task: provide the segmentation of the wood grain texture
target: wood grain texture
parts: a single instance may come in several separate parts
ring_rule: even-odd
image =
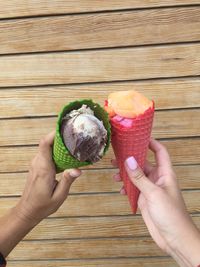
[[[188,108],[195,107],[200,107],[200,79],[196,78],[191,79],[178,79],[149,81],[137,82],[120,82],[100,84],[82,85],[60,86],[43,87],[35,88],[34,87],[28,88],[6,89],[0,89],[0,118],[29,116],[56,115],[66,103],[79,99],[91,98],[103,105],[109,93],[115,91],[130,90],[135,89],[152,99],[153,98],[156,104],[156,109]]]
[[[140,259],[133,258],[115,259],[114,258],[110,259],[101,259],[82,260],[84,259],[78,260],[73,260],[61,261],[57,260],[49,261],[51,260],[45,261],[12,261],[8,261],[8,267],[25,267],[29,266],[36,267],[44,267],[42,266],[49,267],[82,267],[103,267],[101,266],[108,267],[139,267],[137,266],[144,267],[178,267],[178,266],[174,261],[173,259],[167,258],[145,258],[147,257]]]
[[[34,118],[30,119],[10,120],[0,120],[0,146],[23,145],[30,145],[37,144],[41,137],[47,134],[56,128],[56,124],[57,118]],[[152,135],[156,138],[164,138],[181,137],[185,137],[200,136],[200,109],[195,110],[161,111],[155,113],[154,123]],[[13,132],[15,133],[13,136]]]
[[[100,169],[98,170],[85,170],[80,178],[75,181],[72,186],[70,190],[71,193],[91,193],[98,192],[96,193],[107,192],[118,192],[121,187],[121,183],[117,183],[113,181],[112,176],[119,171],[115,169]],[[4,196],[21,195],[26,181],[27,173],[0,173],[0,185],[1,183],[0,192],[0,196]],[[175,166],[174,168],[178,178],[181,189],[200,189],[200,181],[199,177],[200,169],[200,165],[189,165],[185,166]],[[59,181],[61,174],[56,177]]]
[[[160,111],[155,113],[154,124],[153,129],[153,133],[152,133],[155,138],[165,138],[184,137],[188,137],[199,136],[200,134],[200,109],[196,110],[190,110],[168,111]]]
[[[194,222],[200,228],[200,182],[199,178],[200,166],[200,139],[199,134],[200,100],[200,31],[200,1],[173,0],[134,0],[114,1],[96,0],[70,1],[56,0],[52,1],[40,0],[4,1],[0,0],[0,18],[15,18],[0,20],[0,154],[0,214],[4,214],[17,203],[25,182],[29,164],[38,149],[36,145],[41,137],[55,127],[56,116],[64,104],[78,98],[92,98],[101,104],[111,91],[136,89],[155,100],[157,109],[153,135],[158,138],[163,138],[162,142],[169,149],[180,183],[188,210],[192,214]],[[117,170],[112,167],[110,161],[113,156],[112,149],[101,162],[83,171],[83,176],[72,185],[71,194],[59,210],[32,230],[10,255],[8,266],[63,267],[93,266],[116,267],[128,266],[155,267],[174,267],[178,265],[160,251],[150,237],[140,214],[132,217],[127,197],[119,194],[121,183],[115,183],[111,177]],[[153,161],[151,152],[148,157]],[[43,118],[49,115],[53,117]]]
[[[28,55],[14,56],[5,56],[0,62],[0,87],[8,86],[37,85],[72,83],[95,82],[112,81],[116,80],[139,79],[166,77],[189,76],[200,75],[200,60],[199,56],[200,50],[200,44],[189,44],[185,45],[173,45],[167,46],[145,47],[118,49],[112,49],[95,51],[73,52]]]
[[[192,41],[200,41],[200,35],[200,6],[196,6],[198,7],[146,10],[98,14],[70,16],[47,17],[4,21],[0,22],[0,54],[15,53],[71,50],[82,49],[106,47],[125,46],[131,46],[149,44],[170,43]]]
[[[133,239],[127,238],[112,238],[108,239],[99,239],[77,240],[70,240],[41,242],[39,241],[21,242],[9,256],[8,259],[21,259],[25,260],[38,259],[76,259],[85,258],[83,259],[92,258],[120,257],[149,256],[162,256],[166,255],[158,248],[152,239],[148,238],[138,238]]]
[[[54,214],[50,217],[71,217],[89,216],[126,215],[132,214],[128,201],[127,196],[123,196],[118,193],[87,194],[79,195],[70,195],[59,210]],[[193,191],[184,191],[183,194],[189,213],[200,213],[200,208],[199,204],[200,200],[200,191],[197,190]],[[17,202],[19,198],[15,197],[11,198],[0,198],[0,213],[5,214],[9,208],[13,207]]]
[[[27,240],[37,240],[52,239],[54,240],[59,239],[82,238],[100,238],[123,237],[132,237],[149,236],[149,233],[141,216],[110,216],[106,217],[102,217],[80,218],[63,218],[47,219],[42,222],[28,234],[25,238]],[[200,215],[193,215],[193,220],[196,225],[200,229]]]
[[[199,0],[191,0],[190,2],[187,0],[150,0],[124,0],[123,2],[119,0],[108,0],[110,1],[102,0],[82,0],[76,1],[70,0],[66,1],[62,0],[55,0],[50,2],[46,0],[21,0],[20,2],[17,0],[13,0],[5,1],[1,0],[0,3],[1,8],[0,13],[0,18],[7,18],[27,16],[50,15],[56,14],[71,13],[75,13],[90,12],[110,10],[140,8],[164,6],[184,5],[199,4]]]
[[[30,164],[30,162],[35,155],[38,149],[37,147],[27,146],[22,147],[0,147],[0,172],[12,172],[27,171]],[[172,158],[173,164],[178,165],[185,164],[183,165],[194,164],[200,164],[200,138],[191,139],[193,138],[186,139],[161,141],[167,147]],[[99,162],[94,165],[87,167],[91,169],[96,168],[108,168],[112,167],[110,161],[114,156],[111,148],[104,158]],[[152,155],[151,153],[149,159],[152,160]]]

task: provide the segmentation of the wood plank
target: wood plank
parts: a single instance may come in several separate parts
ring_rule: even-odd
[[[1,45],[0,54],[18,53],[71,50],[93,48],[123,46],[129,46],[149,44],[170,43],[192,41],[200,41],[200,6],[188,8],[179,8],[147,10],[134,11],[86,15],[49,17],[2,21],[0,21],[0,35]]]
[[[110,1],[102,0],[82,0],[76,1],[70,0],[66,1],[62,0],[55,0],[50,2],[46,0],[20,0],[20,4],[18,0],[13,0],[5,1],[1,0],[0,3],[1,8],[0,13],[0,18],[8,18],[26,16],[48,15],[68,13],[75,13],[90,12],[110,10],[125,9],[140,8],[147,7],[155,7],[166,6],[199,4],[199,0],[151,0],[151,2],[148,0],[124,0],[123,2],[119,0],[108,0]]]
[[[29,266],[36,267],[44,267],[42,266],[49,267],[98,267],[102,266],[107,267],[139,267],[137,266],[144,267],[178,267],[178,266],[173,259],[169,258],[163,258],[160,257],[156,258],[147,258],[137,259],[132,258],[130,259],[126,258],[120,259],[106,259],[98,260],[100,259],[86,260],[70,260],[64,261],[65,260],[60,261],[58,260],[38,261],[8,261],[8,267],[25,267]]]
[[[127,196],[123,196],[118,193],[111,193],[109,194],[104,193],[100,194],[92,194],[86,195],[88,194],[78,195],[70,195],[59,210],[54,214],[50,217],[66,217],[64,216],[71,217],[89,216],[122,215],[127,215],[132,214],[128,201]],[[193,191],[183,191],[183,196],[185,200],[189,213],[195,213],[200,212],[200,208],[199,204],[200,200],[200,194],[198,190]],[[14,198],[0,198],[0,214],[5,214],[9,208],[13,207],[17,202],[19,198],[12,197]]]
[[[182,189],[196,189],[200,188],[200,179],[197,177],[200,172],[200,166],[196,165],[191,165],[193,166],[176,166],[174,167],[177,177],[179,181],[179,184]],[[196,174],[192,174],[195,172],[197,172]]]
[[[0,120],[0,146],[23,145],[31,145],[38,144],[41,137],[45,135],[49,132],[55,129],[56,125],[57,118],[31,118],[33,119],[5,120]],[[163,138],[184,137],[188,137],[199,136],[200,132],[200,108],[195,110],[186,110],[162,111],[156,112],[154,121],[153,134],[154,138]]]
[[[52,259],[63,259],[98,258],[119,257],[160,256],[165,256],[166,254],[161,251],[157,246],[152,239],[148,238],[138,238],[133,239],[127,238],[111,238],[109,239],[97,239],[61,241],[54,241],[42,242],[38,241],[22,242],[12,251],[8,258],[8,259],[23,260],[39,259],[43,260]]]
[[[156,104],[156,109],[186,108],[195,107],[200,107],[199,98],[200,100],[200,79],[196,78],[191,79],[178,79],[149,81],[135,82],[127,82],[83,85],[59,86],[44,87],[34,88],[0,89],[0,118],[30,116],[56,115],[66,103],[79,99],[84,99],[89,97],[95,101],[103,105],[107,95],[114,91],[130,90],[134,89],[139,91],[148,97],[153,98]]]
[[[149,236],[149,233],[141,216],[123,216],[115,217],[110,216],[108,217],[102,217],[80,218],[63,218],[47,219],[43,221],[28,234],[25,238],[26,240],[59,239],[82,238],[97,238],[128,237],[132,237]],[[200,215],[194,215],[193,220],[200,230]]]
[[[200,109],[196,110],[190,110],[168,111],[160,111],[155,113],[154,123],[153,130],[153,136],[156,138],[167,138],[182,137],[186,137],[199,136],[200,132]]]
[[[46,219],[41,223],[32,231],[26,236],[25,240],[59,239],[82,238],[102,238],[125,237],[149,236],[148,231],[141,217],[135,216],[136,217],[124,216],[115,217],[110,216],[108,217],[103,217],[81,218],[68,218]]]
[[[143,47],[120,49],[112,49],[95,51],[71,52],[41,54],[14,56],[4,56],[0,63],[0,87],[11,86],[18,86],[72,83],[97,82],[120,80],[130,80],[165,77],[189,76],[190,75],[195,76],[200,74],[200,44],[187,44],[183,45],[158,46],[154,47]]]
[[[98,192],[96,193],[105,192],[118,192],[121,187],[121,183],[117,183],[113,181],[112,176],[119,171],[115,169],[101,169],[97,170],[85,170],[80,178],[75,181],[72,186],[70,192],[74,194],[75,193],[91,193]],[[1,187],[0,192],[0,196],[4,196],[21,195],[23,190],[26,178],[28,173],[0,173],[0,181]],[[188,165],[186,166],[175,166],[174,168],[176,172],[179,182],[181,189],[200,189],[200,181],[199,177],[200,169],[200,165]],[[57,179],[59,180],[62,174],[58,174]],[[12,184],[12,186],[9,185]]]
[[[38,147],[27,146],[22,147],[0,147],[0,172],[12,172],[27,171],[31,160],[35,155],[37,151]],[[169,150],[173,163],[173,164],[177,165],[200,164],[200,138],[193,139],[189,138],[187,139],[162,141],[166,146]],[[101,161],[93,165],[87,168],[108,168],[112,167],[110,161],[114,156],[111,148],[109,151]],[[152,155],[150,155],[150,160],[152,160]]]

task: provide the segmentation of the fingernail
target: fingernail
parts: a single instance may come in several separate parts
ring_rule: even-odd
[[[121,188],[120,193],[120,194],[125,195],[126,195],[126,192],[125,188]]]
[[[80,170],[76,169],[72,169],[72,171],[71,169],[69,173],[71,177],[76,178],[80,176],[81,172]]]
[[[121,178],[119,174],[115,174],[113,177],[115,181],[121,181]]]
[[[138,166],[137,162],[133,156],[131,157],[130,157],[126,159],[126,163],[129,169],[134,171],[135,170],[136,170]]]

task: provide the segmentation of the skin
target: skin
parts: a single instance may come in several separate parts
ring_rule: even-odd
[[[147,161],[143,172],[133,157],[126,160],[125,167],[129,177],[132,182],[141,192],[138,202],[138,205],[145,223],[152,237],[160,248],[175,259],[180,266],[184,267],[188,267],[192,266],[197,267],[200,262],[200,233],[188,213],[180,190],[178,184],[175,173],[173,169],[169,155],[165,147],[157,141],[152,139],[149,147],[155,155],[156,164],[154,167]],[[115,174],[114,178],[117,182],[121,180],[119,174]],[[120,192],[125,195],[125,190],[123,187]],[[112,162],[116,165],[116,161]]]
[[[0,218],[0,230],[1,234],[0,239],[0,251],[5,258],[11,251],[27,233],[43,219],[57,211],[57,210],[67,198],[69,191],[71,185],[74,181],[81,173],[81,171],[77,169],[68,170],[63,172],[62,177],[59,182],[56,179],[56,172],[54,163],[52,159],[52,148],[55,132],[53,132],[41,139],[37,154],[32,161],[24,190],[22,196],[16,206],[9,211],[4,217]]]
[[[174,258],[182,267],[198,266],[200,262],[200,234],[187,212],[171,163],[167,150],[157,141],[151,140],[150,145],[150,149],[154,152],[156,160],[156,166],[152,166],[149,162],[145,164],[144,174],[133,158],[126,160],[125,165],[126,169],[131,181],[138,187],[141,192],[138,204],[143,218],[152,237],[159,247]],[[52,147],[55,134],[56,133],[52,132],[41,140],[39,145],[38,152],[31,164],[26,184],[22,196],[17,204],[5,215],[0,220],[0,252],[6,257],[28,232],[42,220],[58,210],[58,209],[67,198],[71,185],[77,177],[81,175],[81,171],[77,169],[73,169],[63,172],[60,182],[56,180],[56,172],[54,163],[52,159]],[[121,180],[119,174],[115,175],[116,180]],[[125,192],[124,188],[121,192]]]

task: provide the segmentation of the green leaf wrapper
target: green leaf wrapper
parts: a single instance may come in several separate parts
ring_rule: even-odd
[[[60,131],[62,122],[62,118],[68,113],[73,110],[76,110],[80,108],[84,104],[91,108],[94,112],[94,114],[97,118],[103,122],[104,126],[107,131],[107,138],[108,138],[106,146],[104,150],[104,154],[106,153],[109,147],[110,143],[111,131],[111,127],[109,122],[109,118],[107,113],[99,104],[95,103],[91,100],[87,99],[83,100],[77,101],[72,102],[65,106],[59,114],[56,126],[56,133],[54,141],[53,150],[53,159],[56,165],[57,173],[58,173],[66,169],[75,168],[81,167],[89,165],[94,163],[88,161],[82,162],[73,157],[65,145],[62,138]]]

